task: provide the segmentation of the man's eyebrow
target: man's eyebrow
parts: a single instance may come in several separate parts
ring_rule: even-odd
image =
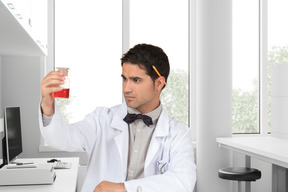
[[[128,78],[134,80],[142,79],[143,79],[143,78],[136,76],[133,76],[131,77]],[[127,79],[127,77],[125,77],[122,73],[121,76],[123,79]]]
[[[137,76],[133,77],[134,76],[128,78],[131,79],[142,79],[142,78]]]

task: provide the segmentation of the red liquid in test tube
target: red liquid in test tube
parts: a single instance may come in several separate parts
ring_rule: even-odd
[[[69,93],[70,89],[64,89],[58,92],[55,92],[54,95],[55,97],[62,98],[69,98]]]
[[[64,84],[60,86],[63,88],[61,91],[57,92],[54,93],[54,97],[63,98],[69,98],[70,86],[70,79],[68,77],[68,72],[69,68],[68,68],[58,67],[60,68],[56,68],[63,73],[65,77]]]

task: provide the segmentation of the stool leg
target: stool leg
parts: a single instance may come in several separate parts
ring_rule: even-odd
[[[242,186],[241,183],[242,185],[241,181],[238,181],[238,192],[242,192]]]
[[[249,168],[251,167],[251,157],[247,155],[245,155],[245,166]],[[245,192],[251,192],[251,182],[245,182]]]
[[[251,192],[251,182],[245,182],[245,192]]]

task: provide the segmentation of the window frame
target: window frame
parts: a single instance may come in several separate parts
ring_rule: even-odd
[[[260,9],[259,16],[260,27],[259,34],[259,45],[260,49],[259,62],[259,81],[260,85],[259,90],[259,97],[260,117],[259,121],[260,135],[268,135],[268,108],[268,91],[267,87],[268,81],[267,74],[268,54],[267,50],[268,51],[267,47],[268,41],[267,33],[268,29],[268,21],[267,0],[259,0],[259,11]]]

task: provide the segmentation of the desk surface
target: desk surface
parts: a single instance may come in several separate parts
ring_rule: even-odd
[[[216,140],[219,144],[220,147],[232,150],[261,160],[269,162],[273,164],[288,168],[288,140],[275,137],[271,136],[267,136],[263,137],[262,136],[254,137],[250,137],[246,136],[248,137],[235,137],[217,138]]]
[[[56,179],[53,185],[36,185],[16,186],[0,186],[0,191],[11,192],[29,192],[33,191],[42,192],[75,192],[76,190],[77,179],[78,171],[79,160],[78,156],[77,158],[57,158],[64,162],[72,162],[72,166],[71,169],[56,169]],[[33,159],[17,159],[17,162],[29,162],[42,163],[46,163],[46,161],[52,158],[37,158]]]

